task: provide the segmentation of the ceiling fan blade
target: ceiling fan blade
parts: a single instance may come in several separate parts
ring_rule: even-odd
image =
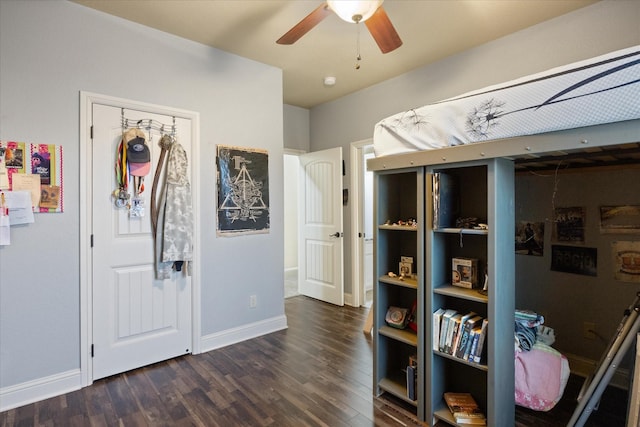
[[[326,17],[332,13],[325,1],[322,5],[321,5],[303,19],[279,39],[275,43],[289,45],[294,43],[319,23]]]
[[[376,11],[365,23],[369,31],[383,53],[387,53],[396,49],[402,45],[402,41],[399,36],[382,6],[380,6]]]

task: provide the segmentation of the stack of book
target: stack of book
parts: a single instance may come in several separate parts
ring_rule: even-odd
[[[417,374],[418,376],[417,367],[417,355],[413,355],[409,357],[409,362],[407,366],[406,372],[407,390],[407,397],[411,400],[416,400],[417,398],[416,390],[417,382]]]
[[[473,397],[470,393],[461,393],[445,392],[444,397],[445,401],[454,418],[456,423],[461,424],[482,425],[486,425],[486,418],[484,414],[480,409]]]
[[[471,311],[465,314],[457,312],[456,310],[440,308],[433,315],[433,350],[442,352],[467,361],[476,363],[480,363],[482,356],[482,352],[486,336],[488,320]]]

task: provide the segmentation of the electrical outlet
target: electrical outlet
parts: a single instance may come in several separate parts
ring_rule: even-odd
[[[257,295],[251,295],[250,298],[249,305],[250,303],[250,308],[255,308],[257,305]]]
[[[595,331],[596,331],[596,324],[592,322],[583,322],[583,337],[587,339],[594,340],[597,338]]]

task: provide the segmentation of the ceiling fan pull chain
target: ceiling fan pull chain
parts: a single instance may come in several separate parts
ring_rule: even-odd
[[[356,70],[360,69],[360,63],[361,59],[360,50],[360,25],[359,21],[356,22],[357,34],[357,52],[356,59],[357,61],[355,67]]]

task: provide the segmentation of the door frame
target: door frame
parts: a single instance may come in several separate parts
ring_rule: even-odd
[[[350,199],[352,200],[350,214],[351,212],[351,244],[352,286],[351,305],[355,307],[360,307],[365,301],[364,278],[363,269],[362,271],[364,249],[363,245],[364,241],[360,236],[360,230],[362,230],[364,223],[364,208],[363,197],[364,173],[366,170],[366,165],[362,160],[364,155],[363,151],[366,146],[373,145],[373,138],[367,139],[351,143],[350,147],[351,183],[351,192]]]
[[[85,387],[93,383],[93,367],[91,353],[91,343],[93,342],[92,277],[91,239],[92,231],[92,185],[93,179],[92,156],[92,141],[91,128],[93,103],[120,108],[140,110],[156,114],[174,116],[191,120],[192,147],[190,184],[192,191],[192,203],[194,219],[193,248],[193,266],[191,280],[192,291],[191,308],[192,325],[191,336],[192,355],[201,353],[201,310],[199,302],[201,293],[200,272],[200,215],[199,211],[200,199],[198,179],[200,168],[200,138],[199,113],[170,107],[140,102],[80,90],[80,183],[80,325],[80,365],[81,385]]]
[[[307,151],[296,149],[284,148],[283,153],[283,158],[286,156],[290,156],[298,158],[298,167],[295,171],[296,177],[296,181],[297,183],[300,172],[299,156],[300,156],[308,152]],[[295,213],[296,221],[295,234],[296,246],[299,238],[299,228],[298,219],[299,211],[298,207],[299,189],[296,185],[296,192],[295,196],[296,202],[296,209]],[[299,295],[299,286],[301,278],[300,276],[299,261],[296,257],[296,264],[295,268],[296,274],[296,280],[298,284],[298,288],[297,290]],[[283,168],[283,176],[285,180],[287,179],[286,168]],[[286,277],[287,269],[283,266],[285,277],[285,284],[286,282]],[[285,200],[288,196],[285,192],[284,196]],[[287,244],[287,240],[285,238],[285,245]],[[285,228],[288,226],[285,224]]]

